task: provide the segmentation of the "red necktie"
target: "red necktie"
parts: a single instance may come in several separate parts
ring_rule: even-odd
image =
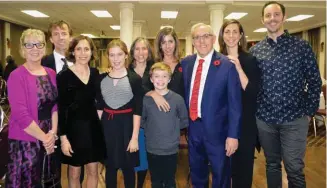
[[[202,72],[203,64],[205,60],[204,59],[200,59],[199,62],[196,72],[196,73],[193,85],[191,98],[190,103],[190,109],[189,111],[191,120],[194,121],[198,118],[198,100],[201,77]]]

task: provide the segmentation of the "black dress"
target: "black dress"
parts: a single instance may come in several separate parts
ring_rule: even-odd
[[[149,73],[150,69],[154,63],[154,61],[150,60],[151,61],[147,61],[146,67],[143,74],[142,81],[142,86],[144,90],[144,92],[145,94],[150,91],[154,89],[153,83],[152,83],[150,79],[150,75]],[[133,63],[131,63],[129,67],[129,70],[137,74],[134,69]]]
[[[62,163],[74,166],[81,166],[93,162],[97,162],[103,160],[105,156],[104,140],[100,122],[97,114],[95,96],[96,96],[95,89],[95,84],[99,75],[98,70],[94,68],[90,68],[90,77],[88,83],[84,84],[69,68],[59,73],[57,77],[57,84],[59,96],[58,95],[59,131],[59,135],[66,135],[71,145],[73,152],[72,157],[69,157],[62,154]]]
[[[182,69],[181,63],[178,63],[175,67],[174,71],[173,72],[171,80],[168,84],[168,89],[172,90],[173,91],[178,94],[184,98],[185,94],[184,86],[184,82],[183,78]]]
[[[240,62],[241,66],[249,81],[244,91],[242,88],[242,124],[240,133],[239,146],[237,150],[232,157],[232,177],[233,181],[232,186],[234,188],[251,188],[252,184],[253,171],[254,157],[255,147],[257,143],[257,136],[258,132],[256,122],[256,116],[255,118],[257,99],[257,94],[259,90],[260,78],[260,71],[257,65],[256,59],[252,55],[245,52],[240,52],[238,58]]]
[[[142,112],[142,106],[144,93],[142,85],[142,79],[135,72],[128,70],[127,76],[119,79],[117,86],[112,86],[112,84],[104,84],[103,82],[109,83],[114,80],[105,73],[100,75],[97,88],[97,106],[98,110],[103,110],[103,114],[101,120],[103,128],[106,145],[107,157],[105,161],[106,165],[115,168],[129,168],[139,166],[139,152],[130,153],[127,149],[129,143],[132,137],[133,129],[133,115],[137,115],[141,116]],[[110,104],[107,103],[113,95],[128,95],[129,92],[131,99],[125,103],[127,97],[122,97],[125,99],[118,99],[118,102],[114,101]],[[116,87],[120,87],[127,88],[127,92],[117,89],[116,91]],[[124,85],[118,85],[124,81]],[[115,109],[114,104],[119,107]],[[129,86],[130,90],[128,90]]]

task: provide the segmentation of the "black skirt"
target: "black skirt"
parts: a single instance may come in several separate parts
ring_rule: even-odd
[[[139,166],[139,152],[135,152],[131,153],[126,150],[132,137],[133,129],[133,110],[130,102],[117,109],[113,109],[108,106],[106,106],[103,112],[102,118],[101,118],[103,129],[106,145],[107,156],[105,161],[106,165],[116,168],[127,168]]]

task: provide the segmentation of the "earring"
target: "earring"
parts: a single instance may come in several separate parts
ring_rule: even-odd
[[[241,45],[239,40],[238,45],[240,46]]]
[[[73,51],[72,53],[73,57],[75,55]]]

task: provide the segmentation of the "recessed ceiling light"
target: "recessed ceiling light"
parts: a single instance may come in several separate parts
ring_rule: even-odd
[[[163,25],[165,26],[161,26],[160,29],[160,30],[166,27],[173,28],[173,26],[167,25]]]
[[[80,35],[86,36],[90,38],[95,38],[95,36],[91,34],[87,34],[83,33]]]
[[[302,20],[310,18],[314,16],[315,15],[299,15],[291,17],[287,19],[285,20],[287,21],[302,21]]]
[[[36,17],[49,17],[49,16],[43,13],[36,10],[24,10],[20,11],[31,16]]]
[[[161,11],[161,18],[167,18],[170,19],[168,18],[176,19],[177,15],[178,15],[178,11]]]
[[[241,18],[248,14],[249,13],[237,12],[233,12],[231,13],[224,18],[227,19],[236,19],[236,20]]]
[[[110,27],[114,30],[120,30],[120,25],[111,25]]]
[[[253,31],[254,32],[267,32],[267,28],[260,28]]]
[[[95,16],[100,17],[112,17],[112,16],[108,11],[104,10],[91,10],[91,11]]]

